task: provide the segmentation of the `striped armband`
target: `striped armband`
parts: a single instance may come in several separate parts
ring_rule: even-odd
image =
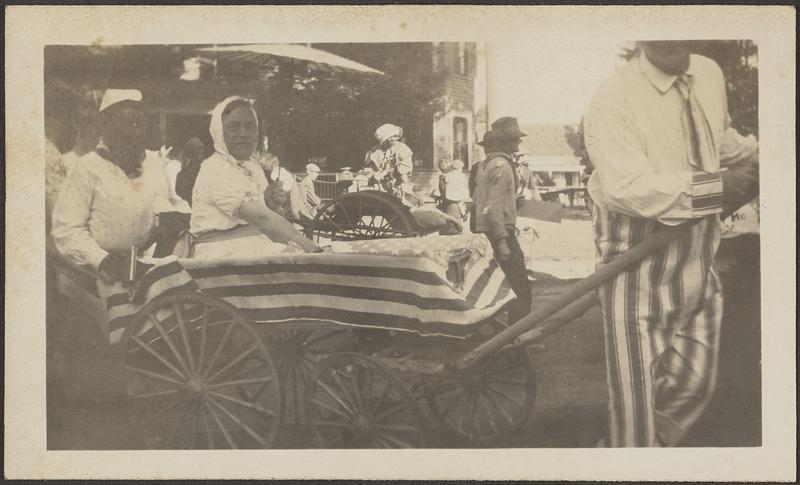
[[[723,204],[723,186],[721,176],[719,172],[697,172],[692,175],[691,190],[691,195],[692,215],[696,217],[718,213],[722,210]]]

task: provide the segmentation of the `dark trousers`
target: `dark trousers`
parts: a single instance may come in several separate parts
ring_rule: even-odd
[[[499,241],[489,237],[497,263],[503,271],[509,284],[516,294],[516,298],[509,307],[509,323],[512,323],[527,315],[531,309],[532,300],[530,283],[529,283],[523,254],[515,234],[515,230],[513,226],[509,226],[509,235],[506,240],[511,254],[510,258],[504,262],[497,259]]]

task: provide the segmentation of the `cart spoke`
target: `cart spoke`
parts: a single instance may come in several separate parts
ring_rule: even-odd
[[[392,447],[390,443],[389,443],[380,436],[376,435],[373,439],[376,444],[378,445],[377,448],[391,449]]]
[[[335,427],[339,428],[340,427],[349,427],[351,424],[348,422],[344,422],[324,420],[316,420],[312,423],[316,426]]]
[[[331,375],[337,386],[341,390],[343,397],[347,399],[347,400],[354,412],[358,411],[359,407],[353,397],[349,391],[348,387],[343,383],[339,375],[340,369],[331,369],[330,375]]]
[[[253,344],[249,349],[244,352],[239,354],[231,361],[221,369],[213,375],[206,380],[209,382],[213,382],[216,378],[220,376],[232,368],[246,358],[255,351],[259,349],[257,344]]]
[[[385,202],[384,201],[380,201],[380,203],[374,207],[373,211],[372,212],[372,220],[374,223],[375,217],[379,215],[379,211],[378,209],[382,208],[385,204]]]
[[[524,403],[519,401],[510,395],[506,392],[499,389],[488,383],[487,389],[504,398],[512,402],[522,409],[524,409]]]
[[[275,413],[273,411],[266,408],[260,405],[242,400],[216,391],[209,391],[209,394],[213,396],[218,398],[223,399],[247,408],[252,409],[257,412],[273,418],[275,417]]]
[[[156,397],[170,395],[175,394],[179,391],[176,389],[170,389],[168,390],[160,391],[138,394],[129,396],[133,399],[142,399]]]
[[[189,413],[193,405],[192,401],[186,405],[186,408],[183,413],[177,421],[173,425],[164,444],[168,445],[173,442],[179,429],[180,429],[182,425]]]
[[[343,443],[343,438],[342,434],[337,434],[336,436],[326,441],[324,444],[325,447],[329,447],[335,444],[339,443]]]
[[[227,327],[223,336],[208,365],[202,372],[202,377],[205,378],[207,374],[213,367],[229,337],[233,330],[234,326],[232,323],[231,325]]]
[[[133,336],[132,338],[137,344],[163,364],[169,369],[179,376],[180,378],[184,379],[187,377],[163,356],[162,356],[149,345],[141,340],[138,336]],[[141,371],[145,371],[143,368]]]
[[[358,382],[358,374],[362,375],[363,367],[358,366],[359,371],[349,372],[349,379],[351,383],[355,397],[357,409],[363,409],[364,405],[363,407],[361,392],[361,387]]]
[[[513,427],[514,423],[514,419],[508,412],[505,408],[496,402],[487,395],[486,394],[485,398],[490,405],[502,416],[507,423],[508,423],[509,427]]]
[[[150,416],[143,419],[140,424],[141,428],[145,428],[155,421],[155,420],[168,411],[178,406],[182,402],[176,398],[171,400],[157,411]]]
[[[295,412],[295,417],[299,422],[300,412],[302,408],[299,400],[300,390],[300,381],[302,377],[300,369],[296,367],[292,369],[292,375],[290,379],[290,383],[292,390],[293,405]]]
[[[501,384],[515,386],[523,386],[523,387],[527,385],[527,381],[524,379],[499,378],[493,378],[495,379],[491,379],[491,384]]]
[[[489,421],[489,425],[492,429],[494,437],[500,435],[500,430],[497,425],[497,420],[495,420],[491,410],[490,410],[488,405],[484,403],[480,399],[482,398],[488,402],[488,398],[482,394],[478,394],[477,398],[479,407],[482,409]]]
[[[374,374],[372,369],[365,369],[365,373],[364,377],[365,381],[365,387],[364,398],[368,401],[364,407],[367,412],[371,412],[371,402],[373,394],[373,378]]]
[[[210,414],[225,438],[229,445],[233,449],[237,449],[236,445],[228,431],[222,423],[218,415],[212,408],[209,403],[205,402],[204,405],[205,409],[207,409]]]
[[[340,410],[332,406],[331,406],[324,402],[316,399],[311,399],[311,402],[319,407],[323,408],[334,414],[335,414],[349,421],[353,418],[351,416],[346,414]]]
[[[385,387],[381,393],[375,404],[370,411],[373,413],[375,413],[382,408],[388,396],[391,391],[392,386],[391,382],[385,381]]]
[[[399,424],[395,425],[383,424],[376,424],[375,427],[380,430],[387,431],[405,432],[414,433],[418,433],[419,431],[417,428],[409,425],[405,425]]]
[[[466,399],[467,395],[465,390],[461,387],[461,392],[457,398],[450,402],[448,406],[441,411],[441,417],[445,417]]]
[[[414,447],[413,445],[402,440],[394,436],[387,434],[381,434],[378,438],[389,442],[391,445],[395,445],[397,447],[405,449]]]
[[[400,403],[389,409],[385,411],[375,418],[375,422],[379,422],[383,420],[396,414],[406,408],[407,403],[401,401]]]
[[[165,331],[159,320],[151,313],[149,313],[148,316],[151,322],[155,327],[158,331],[164,341],[172,352],[184,372],[188,375],[190,371],[169,335]]]
[[[215,448],[214,443],[213,435],[213,431],[210,424],[208,420],[208,416],[206,412],[206,408],[204,404],[201,408],[203,423],[205,428],[207,441],[210,450]]]
[[[250,427],[246,424],[238,417],[229,411],[225,406],[218,402],[213,399],[209,399],[209,402],[214,405],[243,430],[257,441],[264,447],[268,446],[267,445],[267,441],[262,436],[257,433]]]
[[[209,389],[224,387],[235,386],[239,386],[251,384],[262,383],[268,383],[274,380],[274,378],[270,376],[258,378],[237,380],[218,383],[208,385]]]
[[[189,445],[189,449],[196,449],[196,436],[198,433],[198,427],[199,413],[201,408],[196,401],[193,406],[193,411],[191,419],[191,437]]]
[[[471,408],[472,418],[474,428],[476,435],[480,435],[481,431],[481,424],[479,419],[480,417],[479,413],[478,398],[478,392],[473,392],[471,402]]]
[[[462,386],[456,383],[452,383],[447,385],[436,386],[431,393],[429,390],[429,394],[433,394],[436,397],[443,397],[450,393],[455,392],[453,391],[463,390]]]
[[[189,371],[193,376],[196,372],[195,364],[194,362],[193,351],[190,345],[183,312],[179,304],[175,303],[174,306],[176,318],[178,323],[179,329],[189,365]]]
[[[521,362],[515,362],[510,359],[499,359],[496,361],[490,362],[484,369],[485,375],[497,375],[502,374],[508,371],[515,371],[520,370]]]
[[[263,370],[266,366],[267,369],[269,366],[268,362],[260,358],[258,354],[251,359],[256,365],[245,370],[243,370],[240,368],[236,374],[236,377],[241,378],[247,377],[259,372]]]
[[[324,217],[328,223],[329,221],[336,229],[340,234],[346,234],[346,231],[340,225],[336,223],[330,215],[326,213]]]
[[[197,370],[199,374],[203,368],[204,361],[205,357],[205,350],[207,342],[208,316],[209,312],[208,308],[204,303],[201,327],[200,332],[200,343],[199,356],[197,366]]]
[[[460,415],[459,416],[459,424],[458,429],[463,430],[467,429],[466,428],[467,413],[466,409],[462,409],[462,411]],[[470,399],[471,395],[467,396],[466,400]]]
[[[350,408],[340,397],[335,394],[331,388],[320,379],[317,382],[320,387],[332,398],[346,411],[351,415],[355,415],[355,411]]]
[[[342,213],[347,220],[349,227],[354,227],[355,224],[354,224],[352,219],[349,214],[344,204],[341,205]]]

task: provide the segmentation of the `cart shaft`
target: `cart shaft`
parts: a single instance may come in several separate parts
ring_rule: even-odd
[[[678,226],[666,227],[662,230],[658,231],[649,239],[637,245],[608,263],[600,266],[595,272],[578,282],[553,301],[542,305],[498,334],[464,355],[453,363],[456,369],[463,370],[515,340],[519,336],[535,327],[563,309],[566,314],[578,313],[573,311],[566,312],[566,308],[574,303],[587,293],[594,290],[632,265],[647,257],[689,231],[700,219],[695,219]],[[563,318],[559,318],[560,326],[569,321]],[[581,300],[579,306],[585,306],[588,300]],[[573,319],[584,312],[580,312],[572,317]]]

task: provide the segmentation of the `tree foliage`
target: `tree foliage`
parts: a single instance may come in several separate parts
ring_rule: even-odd
[[[385,73],[380,75],[312,70],[305,64],[282,61],[270,66],[261,66],[263,82],[257,93],[257,108],[266,135],[270,137],[271,150],[293,169],[300,169],[310,156],[328,156],[329,169],[343,166],[358,167],[362,164],[365,152],[374,144],[373,133],[380,124],[393,123],[403,127],[411,146],[420,145],[428,141],[415,139],[429,135],[432,113],[440,108],[441,82],[429,67],[431,51],[411,48],[406,44],[388,44],[377,47],[373,44],[320,45],[324,49],[366,64]]]

